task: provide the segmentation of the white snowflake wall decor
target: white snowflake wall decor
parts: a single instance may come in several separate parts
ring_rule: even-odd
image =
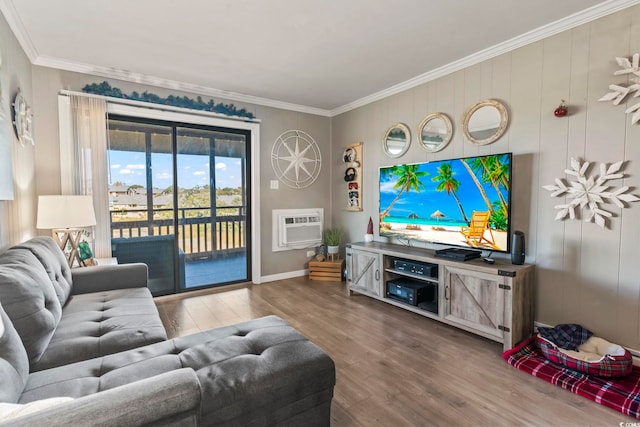
[[[554,220],[564,220],[568,215],[571,220],[576,218],[575,210],[576,206],[585,211],[584,222],[594,222],[603,229],[606,224],[606,217],[612,217],[612,213],[601,208],[599,204],[606,203],[605,199],[613,203],[620,208],[626,208],[625,202],[634,202],[640,200],[636,195],[626,194],[629,189],[628,185],[612,191],[607,191],[611,186],[607,181],[624,178],[624,174],[621,170],[624,161],[617,162],[608,167],[604,163],[600,163],[600,175],[596,178],[586,175],[590,162],[583,163],[571,158],[571,169],[566,169],[565,173],[576,178],[576,181],[570,181],[568,186],[559,178],[555,178],[556,185],[546,185],[542,187],[546,190],[551,191],[551,197],[557,197],[564,194],[571,199],[569,203],[553,206],[559,210]]]
[[[618,105],[631,93],[635,91],[634,98],[640,97],[640,53],[635,53],[631,59],[624,57],[616,57],[616,62],[622,69],[614,72],[614,75],[635,75],[629,79],[633,83],[626,87],[620,85],[614,84],[609,85],[610,91],[597,101],[613,101],[613,105]],[[624,110],[626,114],[634,113],[631,117],[631,123],[636,125],[640,120],[640,102]]]

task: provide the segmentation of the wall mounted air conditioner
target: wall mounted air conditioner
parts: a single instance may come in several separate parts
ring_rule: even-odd
[[[311,209],[277,209],[272,211],[272,251],[279,251],[308,248],[319,246],[322,242],[323,218],[323,208],[315,208]]]

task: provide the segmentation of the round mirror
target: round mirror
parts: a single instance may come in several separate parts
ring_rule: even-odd
[[[485,100],[474,105],[465,113],[463,121],[463,131],[466,137],[473,143],[480,145],[490,144],[500,138],[504,133],[507,127],[508,121],[508,114],[507,110],[503,104],[494,100]]]
[[[404,123],[397,123],[389,128],[385,133],[383,139],[383,148],[385,152],[389,157],[396,158],[402,156],[409,148],[411,140],[411,134],[409,129]]]
[[[452,138],[452,123],[448,116],[443,113],[434,113],[426,116],[420,124],[418,128],[418,140],[421,146],[426,150],[430,152],[437,152],[445,148]]]

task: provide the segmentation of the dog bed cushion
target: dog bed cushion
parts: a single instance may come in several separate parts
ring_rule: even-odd
[[[549,360],[577,371],[588,374],[603,377],[620,377],[628,375],[632,370],[633,362],[632,357],[630,352],[617,344],[613,344],[599,337],[591,336],[587,340],[577,347],[577,351],[560,348],[553,342],[537,334],[536,339],[536,343],[542,354]]]

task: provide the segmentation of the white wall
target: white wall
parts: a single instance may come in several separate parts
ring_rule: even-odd
[[[640,265],[636,254],[640,232],[640,201],[622,210],[609,203],[606,208],[614,212],[609,228],[604,230],[594,224],[577,221],[555,222],[555,205],[563,203],[563,198],[552,198],[541,186],[552,183],[556,177],[565,177],[564,171],[572,157],[593,161],[592,174],[597,173],[599,162],[612,163],[624,159],[628,178],[612,183],[617,187],[625,185],[634,187],[633,194],[640,195],[640,125],[631,126],[624,107],[596,101],[608,91],[608,84],[625,82],[625,78],[614,77],[613,72],[618,69],[614,57],[631,55],[640,51],[640,6],[636,6],[437,79],[399,94],[341,115],[332,120],[333,153],[340,153],[346,144],[364,141],[364,212],[358,213],[346,212],[342,178],[338,172],[331,178],[334,221],[347,227],[352,241],[362,240],[370,216],[376,221],[378,209],[377,171],[379,166],[511,151],[514,155],[512,223],[515,230],[524,230],[527,242],[527,261],[537,264],[536,297],[536,320],[547,324],[580,323],[602,336],[640,350]],[[489,98],[499,99],[510,109],[511,119],[507,132],[498,142],[485,146],[476,146],[464,140],[460,126],[464,111],[475,102]],[[449,146],[439,153],[427,154],[414,140],[418,124],[428,113],[444,112],[454,120],[454,137]],[[381,138],[386,128],[396,122],[404,122],[411,128],[414,139],[409,152],[399,159],[388,159],[382,152]],[[561,99],[567,100],[571,112],[567,118],[555,118],[553,114]],[[334,155],[333,167],[343,168],[338,155]]]
[[[31,144],[22,147],[18,141],[12,124],[13,116],[13,110],[11,104],[20,89],[26,100],[27,104],[34,107],[31,83],[31,64],[10,29],[3,15],[0,13],[0,49],[2,53],[2,66],[0,70],[1,94],[0,136],[2,143],[8,143],[11,148],[11,161],[13,172],[14,200],[8,201],[0,201],[0,250],[5,249],[12,244],[20,242],[35,235],[36,191],[34,175],[35,167],[34,161],[35,149]]]

